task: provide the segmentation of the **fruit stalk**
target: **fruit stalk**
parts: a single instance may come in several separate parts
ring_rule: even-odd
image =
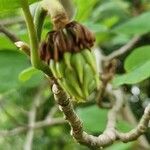
[[[33,21],[33,19],[29,9],[28,0],[21,0],[20,3],[23,10],[23,11],[25,18],[26,23],[29,35],[30,43],[31,49],[30,47],[31,60],[32,66],[38,69],[43,71],[43,72],[49,76],[51,76],[52,75],[50,70],[48,66],[49,65],[47,65],[41,61],[38,51],[39,45],[37,35]]]
[[[51,17],[52,21],[54,25],[54,29],[56,29],[56,30],[64,27],[69,21],[68,15],[67,14],[63,6],[60,2],[59,0],[44,0],[43,5],[43,7],[47,10]]]

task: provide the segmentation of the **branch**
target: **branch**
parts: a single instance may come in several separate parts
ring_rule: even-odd
[[[133,114],[131,109],[129,105],[129,103],[127,99],[125,99],[126,103],[127,104],[123,107],[122,111],[122,115],[125,120],[130,124],[133,126],[137,126],[138,123],[136,119],[135,118],[134,114]],[[149,149],[150,145],[147,140],[145,135],[140,136],[138,139],[137,139],[140,146],[145,149]]]
[[[116,108],[116,106],[115,104],[108,116],[108,120],[109,119],[107,127],[103,134],[102,134],[97,137],[94,136],[86,133],[83,129],[82,123],[78,116],[76,114],[74,110],[71,102],[69,101],[72,99],[68,98],[68,97],[65,92],[61,91],[61,90],[55,83],[52,88],[52,90],[54,94],[55,99],[60,106],[64,114],[66,119],[69,123],[71,127],[71,133],[76,140],[81,144],[83,144],[89,147],[103,147],[112,144],[112,142],[116,140],[116,136],[114,130],[116,120],[116,116],[115,118],[114,114],[117,114],[118,110],[114,109]],[[118,106],[117,109],[119,108]],[[113,115],[113,118],[112,116]]]
[[[116,132],[117,134],[117,136],[121,141],[126,142],[132,141],[135,140],[140,136],[146,132],[149,125],[150,115],[150,103],[146,108],[144,112],[144,114],[141,119],[137,127],[130,131],[131,132],[126,133]]]
[[[134,38],[132,39],[125,45],[119,49],[113,52],[109,55],[108,56],[104,56],[103,60],[106,62],[107,61],[109,61],[115,58],[120,56],[130,50],[131,50],[132,47],[136,44],[137,44],[137,43],[140,39],[140,37],[138,36],[134,36],[136,37],[132,37]]]
[[[121,97],[121,92],[117,91],[113,91],[114,94],[116,98],[116,102],[114,104],[113,108],[109,111],[108,116],[108,120],[107,124],[106,129],[103,133],[97,137],[94,136],[86,133],[83,129],[82,123],[81,121],[75,112],[72,105],[71,100],[66,94],[66,93],[62,91],[58,85],[54,84],[52,88],[52,90],[54,94],[55,99],[60,106],[61,110],[64,114],[66,119],[69,123],[71,127],[71,133],[74,138],[81,144],[94,148],[103,147],[110,145],[114,142],[118,140],[125,142],[132,141],[136,139],[141,135],[147,130],[150,117],[150,104],[148,105],[142,118],[138,126],[134,129],[127,133],[123,133],[119,132],[115,129],[117,118],[118,113],[122,107],[123,103],[123,97]]]
[[[6,28],[4,26],[0,25],[0,32],[1,32],[7,36],[10,40],[11,41],[14,43],[15,42],[19,41],[19,39],[15,34],[11,32]]]

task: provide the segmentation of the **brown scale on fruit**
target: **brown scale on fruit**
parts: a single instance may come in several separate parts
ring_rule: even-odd
[[[89,49],[94,45],[95,39],[94,34],[86,27],[82,25],[75,21],[73,21],[65,25],[65,27],[60,29],[49,32],[47,34],[45,41],[41,43],[40,48],[40,55],[41,59],[48,63],[49,63],[50,59],[54,59],[56,61],[60,60],[65,52],[69,52],[68,51],[73,53],[75,52],[79,52],[85,49]]]

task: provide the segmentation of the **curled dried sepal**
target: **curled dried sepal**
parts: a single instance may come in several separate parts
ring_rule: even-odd
[[[47,62],[49,62],[50,59],[55,59],[53,60],[58,61],[64,56],[62,55],[66,52],[70,52],[72,53],[76,52],[79,52],[85,49],[90,49],[94,44],[95,38],[93,33],[84,26],[75,21],[68,23],[65,27],[55,31],[48,32],[46,39],[43,47],[43,42],[40,49],[41,59]]]

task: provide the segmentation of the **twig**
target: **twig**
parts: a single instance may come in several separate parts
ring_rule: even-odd
[[[96,96],[96,101],[98,105],[98,106],[104,108],[102,107],[106,106],[106,108],[111,108],[111,107],[110,103],[109,106],[106,102],[106,105],[103,101],[104,96],[105,98],[107,86],[110,81],[113,77],[115,73],[116,69],[116,64],[117,64],[116,60],[112,59],[114,60],[112,60],[109,62],[108,63],[108,64],[104,66],[103,71],[104,72],[100,75],[101,77],[101,82],[102,82],[100,87],[98,91],[97,98]]]
[[[123,95],[121,90],[117,89],[119,90],[114,90],[112,91],[112,88],[110,84],[109,86],[109,92],[112,93],[113,92],[114,95],[116,100],[115,103],[110,111],[109,110],[108,116],[108,120],[106,129],[109,128],[107,129],[112,128],[114,128],[115,129],[117,118],[118,113],[122,107],[124,102],[123,100],[123,96],[121,95]]]
[[[34,101],[32,105],[32,107],[29,113],[29,126],[34,126],[36,119],[36,111],[38,106],[39,108],[41,97],[41,93],[40,92],[36,92],[38,93],[35,97]],[[32,143],[34,135],[34,129],[33,128],[29,128],[28,132],[27,133],[25,142],[24,146],[24,150],[31,150],[32,148]]]
[[[122,108],[123,100],[121,100],[121,93],[113,91],[116,97],[116,101],[112,109],[109,111],[108,116],[108,120],[106,129],[102,134],[97,137],[87,134],[83,129],[82,123],[78,116],[76,114],[74,110],[71,102],[69,97],[67,96],[65,92],[62,91],[58,85],[54,84],[52,88],[52,90],[54,94],[55,99],[60,106],[61,108],[61,110],[64,114],[66,119],[69,123],[71,127],[71,133],[76,140],[81,144],[94,148],[103,147],[110,145],[114,142],[118,140],[125,142],[132,141],[136,139],[141,135],[147,130],[150,117],[150,103],[145,110],[145,112],[138,126],[134,129],[127,133],[122,133],[116,130],[115,128],[117,117],[117,115],[120,109]]]
[[[25,23],[22,17],[13,17],[13,19],[11,18],[4,19],[0,20],[0,25],[4,26],[8,26],[19,23]]]
[[[6,110],[4,106],[1,104],[0,105],[0,106],[3,110],[5,113],[14,124],[19,125],[24,125],[20,123],[15,117],[16,116],[14,116]]]
[[[30,126],[26,125],[27,126],[21,126],[11,130],[6,130],[0,131],[0,136],[2,137],[9,136],[13,136],[29,131],[27,130],[31,128],[35,130],[38,129],[40,129],[46,127],[50,127],[52,126],[66,123],[66,121],[62,118],[54,118],[50,119],[48,121],[48,119],[43,121],[39,121],[34,124],[34,126]]]
[[[58,109],[56,105],[54,105],[50,110],[47,115],[45,119],[48,119],[54,117],[54,116],[56,113]]]
[[[46,119],[41,121],[35,122],[36,116],[36,111],[37,109],[43,101],[40,101],[42,96],[42,94],[41,96],[42,92],[40,87],[38,94],[35,97],[35,98],[30,111],[28,115],[29,115],[29,124],[20,126],[11,130],[1,130],[0,132],[0,136],[4,137],[7,136],[14,136],[22,133],[27,132],[27,138],[25,144],[26,142],[26,145],[31,145],[31,143],[33,135],[33,130],[40,129],[45,128],[43,127],[48,127],[52,126],[66,123],[66,121],[62,118],[53,118],[53,113],[55,112],[53,108],[50,112],[51,115],[50,116],[45,118]],[[30,147],[26,146],[26,149],[30,150],[29,149],[29,148]]]
[[[108,56],[104,56],[103,59],[105,62],[109,61],[115,58],[120,56],[130,50],[131,50],[134,45],[140,40],[140,36],[134,36],[136,37],[132,37],[134,38],[132,39],[125,45],[119,49],[113,52],[109,55]]]
[[[144,114],[141,119],[137,127],[130,131],[131,132],[126,133],[116,132],[117,134],[117,136],[121,141],[126,142],[132,141],[135,140],[140,136],[145,133],[148,127],[150,118],[150,103],[146,108],[144,112]]]
[[[7,36],[10,40],[11,41],[14,43],[15,42],[19,41],[19,39],[15,34],[11,32],[6,28],[4,26],[0,25],[0,32],[1,32]]]
[[[5,102],[3,101],[7,102],[5,101],[6,99],[5,100],[4,95],[0,95],[0,109],[1,107],[4,112],[10,119],[14,124],[19,125],[23,125],[23,123],[21,123],[14,117],[16,116],[14,116],[10,113],[8,112],[3,103]]]
[[[134,116],[132,112],[130,107],[129,106],[127,99],[126,101],[127,103],[126,104],[123,108],[122,111],[122,115],[125,120],[134,126],[137,126],[137,121]],[[150,146],[145,136],[146,135],[143,135],[141,136],[137,139],[139,143],[139,145],[145,149],[149,149]]]
[[[16,46],[22,51],[29,56],[30,56],[30,49],[28,45],[29,44],[23,43],[25,42],[20,41],[19,37],[16,37],[18,36],[8,30],[7,28],[1,25],[0,26],[0,32],[2,32],[5,36],[9,38],[12,43],[16,45],[14,46]]]
[[[104,55],[100,53],[101,57],[101,64],[103,64],[103,70],[101,76],[102,84],[100,89],[97,95],[96,100],[99,107],[103,107],[103,103],[102,101],[104,97],[106,92],[105,91],[107,87],[107,85],[114,75],[115,74],[116,66],[117,63],[115,59],[114,58],[118,57],[128,51],[132,49],[132,48],[140,39],[140,37],[138,36],[136,36],[125,45],[119,49],[113,52],[109,55],[108,56],[104,56]],[[108,107],[109,107],[109,105],[105,105]]]
[[[18,41],[14,43],[17,47],[18,48],[20,48],[18,49],[22,51],[28,56],[30,56],[30,48],[28,44],[24,42],[20,41]]]

